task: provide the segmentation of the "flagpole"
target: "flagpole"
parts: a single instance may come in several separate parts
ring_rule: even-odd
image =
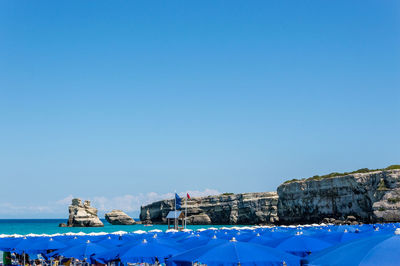
[[[184,228],[186,229],[187,221],[187,205],[188,197],[186,197],[185,206],[185,218],[184,222],[185,222]]]
[[[174,223],[174,227],[175,231],[177,229],[176,220],[177,222],[176,211],[177,211],[176,206],[176,199],[177,201],[176,193],[176,189],[175,191],[175,196],[174,194],[175,200],[175,208],[174,217],[175,215]]]

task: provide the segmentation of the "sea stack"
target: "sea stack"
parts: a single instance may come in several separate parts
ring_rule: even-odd
[[[72,204],[69,207],[69,217],[67,225],[69,227],[102,227],[104,226],[102,222],[100,220],[97,215],[97,209],[93,207],[90,206],[90,201],[86,200],[83,204],[80,199],[76,198],[72,200]]]
[[[105,217],[108,222],[113,225],[130,225],[135,224],[135,223],[134,219],[129,216],[121,210],[113,210],[110,212],[105,214]]]

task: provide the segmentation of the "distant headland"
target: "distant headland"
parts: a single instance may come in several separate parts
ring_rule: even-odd
[[[298,180],[294,179],[285,182],[278,187],[276,192],[269,192],[234,194],[229,193],[213,196],[192,198],[187,201],[187,216],[188,224],[277,224],[298,224],[321,223],[349,224],[387,222],[400,222],[400,165],[392,165],[386,168],[370,170],[366,168],[351,172],[343,173],[335,173]],[[174,209],[174,199],[154,202],[141,207],[140,220],[144,223],[165,223],[168,212]]]
[[[285,182],[278,187],[276,192],[244,193],[240,194],[226,193],[219,195],[186,199],[186,218],[187,224],[202,225],[249,225],[264,224],[278,225],[319,223],[352,224],[386,222],[400,222],[400,165],[392,165],[382,169],[369,169],[365,168],[350,172],[340,173],[336,172],[326,175],[300,179],[293,179]],[[136,222],[121,210],[114,210],[104,215],[109,223],[119,225],[129,225],[137,223],[150,224],[167,224],[167,214],[175,209],[175,199],[166,199],[142,206],[140,212],[140,221]],[[83,202],[79,199],[73,199],[69,209],[69,218],[67,224],[60,224],[60,226],[78,227],[100,227],[104,225],[97,216],[97,209],[91,206],[89,201]]]

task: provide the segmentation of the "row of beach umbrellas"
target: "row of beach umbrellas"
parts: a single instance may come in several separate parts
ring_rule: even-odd
[[[400,260],[400,224],[376,224],[372,225],[336,226],[330,225],[306,227],[301,226],[281,227],[258,227],[211,229],[193,231],[189,230],[179,231],[170,230],[166,232],[155,230],[147,232],[142,231],[133,233],[119,232],[107,234],[70,234],[47,236],[30,235],[26,236],[1,236],[0,241],[0,250],[20,254],[27,254],[31,255],[40,254],[47,259],[60,258],[71,258],[92,263],[100,263],[104,264],[118,262],[125,264],[130,263],[147,263],[151,264],[164,263],[168,265],[191,265],[195,263],[210,265],[336,265],[397,265]]]

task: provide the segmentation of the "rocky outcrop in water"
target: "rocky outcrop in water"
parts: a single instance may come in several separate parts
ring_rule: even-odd
[[[102,227],[104,226],[102,222],[100,220],[97,215],[97,209],[93,207],[90,206],[90,201],[86,200],[83,204],[80,199],[76,198],[72,200],[72,204],[69,207],[69,217],[67,225],[69,227]]]
[[[348,216],[353,216],[357,221],[368,222],[395,222],[400,221],[400,170],[386,170],[364,173],[355,173],[342,176],[318,179],[319,178],[284,183],[278,187],[278,215],[281,223],[285,224],[321,222],[323,218],[329,218],[337,220],[346,220]]]
[[[278,198],[276,192],[264,192],[260,193],[226,194],[204,197],[192,198],[187,201],[187,220],[188,224],[245,224],[274,223],[278,221],[277,212],[277,204]],[[145,222],[160,223],[166,223],[166,217],[169,211],[174,210],[174,200],[161,200],[141,207],[140,220]],[[184,210],[185,203],[181,204]]]
[[[108,222],[113,225],[130,225],[135,224],[135,223],[134,219],[129,216],[121,210],[113,210],[110,212],[105,214],[105,217]]]

